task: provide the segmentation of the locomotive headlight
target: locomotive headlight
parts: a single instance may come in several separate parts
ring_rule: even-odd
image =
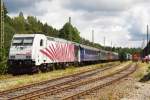
[[[31,59],[31,56],[26,56],[27,59]]]

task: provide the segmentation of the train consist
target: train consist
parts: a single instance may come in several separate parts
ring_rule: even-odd
[[[58,38],[57,38],[46,36],[42,34],[15,34],[13,37],[9,53],[9,57],[8,61],[9,67],[9,72],[14,74],[15,73],[21,73],[36,72],[40,70],[40,71],[44,72],[50,70],[54,68],[56,69],[59,67],[63,68],[69,65],[80,65],[84,64],[101,62],[112,61],[118,60],[118,53],[107,51],[95,48],[77,43]]]

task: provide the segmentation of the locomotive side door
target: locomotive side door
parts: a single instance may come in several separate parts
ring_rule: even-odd
[[[46,57],[39,51],[42,50],[45,48],[46,48],[46,40],[45,36],[41,35],[37,37],[39,38],[36,39],[36,48],[37,50],[35,51],[38,51],[36,57],[37,66],[38,65],[40,65],[46,62]]]

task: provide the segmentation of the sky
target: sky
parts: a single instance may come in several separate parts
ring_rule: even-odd
[[[91,41],[92,41],[92,30],[94,30],[94,42],[103,45],[107,46],[124,47],[144,47],[145,44],[146,46],[146,34],[147,30],[146,30],[148,23],[150,26],[150,0],[4,0],[5,4],[7,7],[9,13],[8,14],[12,17],[18,16],[19,12],[23,12],[24,16],[28,16],[30,15],[35,16],[44,23],[47,23],[55,28],[59,29],[63,27],[63,26],[68,20],[70,16],[71,18],[71,22],[80,32],[80,36]],[[104,37],[105,39],[105,44],[104,41]]]

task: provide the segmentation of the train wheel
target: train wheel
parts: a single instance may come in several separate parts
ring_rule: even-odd
[[[53,64],[47,64],[47,71],[49,71],[53,70],[52,65]]]
[[[46,72],[47,68],[46,69],[46,65],[42,64],[44,65],[41,65],[39,69],[40,69],[41,72]]]
[[[55,64],[52,64],[51,69],[53,70],[57,70],[55,68]]]
[[[74,66],[76,67],[80,66],[78,64],[78,62],[74,62]]]
[[[39,73],[40,71],[39,66],[36,66],[36,70],[35,73]]]
[[[55,69],[56,68],[57,69],[61,69],[61,64],[60,63],[56,63]]]
[[[66,68],[66,63],[62,63],[61,68],[64,69]]]

